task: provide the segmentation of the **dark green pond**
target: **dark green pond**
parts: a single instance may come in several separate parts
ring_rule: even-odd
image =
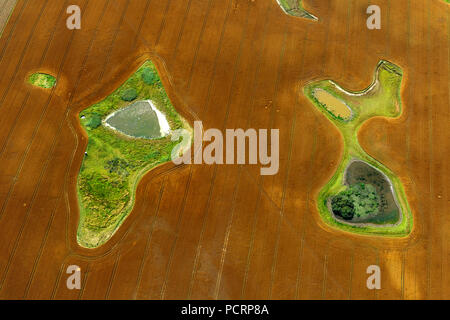
[[[106,124],[116,130],[124,134],[132,137],[150,139],[158,138],[163,136],[159,122],[157,112],[152,107],[149,101],[138,101],[129,106],[114,113],[106,119]]]

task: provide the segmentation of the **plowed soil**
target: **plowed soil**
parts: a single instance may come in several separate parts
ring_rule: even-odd
[[[0,40],[0,298],[55,299],[230,299],[363,299],[449,299],[450,278],[449,149],[450,5],[438,0],[381,0],[382,30],[367,30],[366,25],[368,0],[304,0],[305,8],[320,19],[315,21],[285,15],[275,0],[72,0],[19,0]],[[153,58],[160,69],[166,89],[176,108],[189,120],[201,119],[205,128],[280,128],[280,172],[274,176],[259,176],[259,166],[162,165],[146,175],[138,185],[136,207],[108,244],[93,250],[80,248],[75,240],[78,221],[76,180],[87,143],[78,121],[77,113],[108,95],[129,77],[146,58]],[[364,125],[358,136],[365,151],[391,169],[401,179],[414,215],[414,229],[410,237],[397,239],[352,235],[325,226],[316,209],[317,194],[337,169],[342,152],[340,132],[303,96],[301,89],[309,80],[332,79],[350,91],[362,90],[371,84],[374,68],[381,58],[393,62],[404,70],[402,97],[404,113],[399,119],[374,118]],[[52,90],[33,87],[26,82],[27,75],[37,71],[56,75],[59,84]],[[82,29],[73,31],[66,29],[67,5],[78,4],[82,11]],[[382,271],[381,291],[366,289],[366,267],[378,264]],[[82,290],[67,290],[67,266],[80,265],[82,272]]]

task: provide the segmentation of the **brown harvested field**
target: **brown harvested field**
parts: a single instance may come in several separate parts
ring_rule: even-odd
[[[450,6],[439,0],[377,0],[382,10],[382,30],[367,30],[366,25],[368,0],[303,0],[305,8],[320,19],[316,21],[286,16],[274,0],[126,0],[19,0],[0,41],[0,298],[55,299],[357,299],[450,299],[449,127],[450,113]],[[155,57],[174,105],[191,120],[201,119],[205,128],[280,128],[280,172],[274,176],[259,176],[259,166],[164,165],[145,175],[138,187],[135,209],[107,245],[89,251],[76,245],[78,214],[76,179],[87,143],[76,114],[115,90],[148,57]],[[358,138],[366,151],[400,176],[414,215],[414,232],[407,238],[400,239],[360,236],[329,228],[320,218],[315,202],[319,191],[337,169],[342,151],[340,133],[303,95],[301,89],[308,81],[330,78],[352,91],[364,89],[371,84],[374,68],[381,58],[399,65],[405,73],[402,94],[404,114],[398,119],[373,118],[362,127]],[[40,70],[57,76],[58,84],[53,91],[30,86],[24,81],[28,73]],[[65,26],[67,5],[78,4],[82,11],[82,30],[70,31]],[[382,272],[381,291],[366,289],[366,267],[378,263]],[[66,267],[75,264],[82,268],[82,290],[66,289]]]

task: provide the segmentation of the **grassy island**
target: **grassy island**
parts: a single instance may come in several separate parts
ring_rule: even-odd
[[[310,13],[305,10],[302,3],[302,0],[277,0],[278,3],[285,13],[289,15],[304,18],[310,19],[317,20],[317,17],[316,17]]]
[[[170,160],[172,148],[179,142],[172,142],[170,134],[153,138],[134,137],[123,133],[108,124],[106,120],[116,113],[130,110],[135,112],[122,117],[127,122],[121,124],[128,128],[138,128],[157,125],[158,121],[151,105],[163,116],[170,127],[170,131],[183,128],[190,129],[188,124],[176,111],[170,101],[163,86],[157,70],[152,61],[147,61],[122,85],[105,99],[85,109],[79,114],[81,124],[88,136],[88,145],[78,178],[77,185],[80,210],[80,218],[77,236],[79,245],[90,248],[97,247],[103,244],[111,237],[131,211],[134,204],[136,188],[139,181],[143,175],[156,166]]]
[[[56,84],[56,78],[53,76],[48,74],[42,73],[35,73],[30,76],[28,80],[32,85],[40,87],[47,89],[53,88]]]
[[[348,92],[331,80],[316,81],[305,86],[304,93],[312,102],[341,132],[344,142],[344,154],[341,162],[335,174],[319,193],[318,206],[321,217],[328,224],[346,231],[369,235],[404,236],[408,235],[412,229],[412,214],[407,201],[403,187],[399,179],[389,169],[366,153],[359,144],[357,135],[358,130],[365,121],[375,116],[398,117],[402,111],[400,92],[402,77],[402,70],[397,66],[387,61],[380,61],[376,69],[373,83],[365,90],[358,92]],[[342,115],[348,106],[349,111],[344,118]],[[324,90],[328,96],[322,95]]]

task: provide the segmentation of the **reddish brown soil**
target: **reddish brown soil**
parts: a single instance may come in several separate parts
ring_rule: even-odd
[[[175,299],[198,298],[307,299],[388,299],[449,298],[449,292],[449,161],[449,53],[450,7],[442,1],[420,0],[378,0],[382,10],[382,30],[368,30],[365,26],[367,0],[304,0],[305,8],[319,18],[318,22],[286,16],[274,1],[218,0],[113,0],[72,0],[82,8],[82,30],[70,31],[65,26],[67,2],[60,0],[19,0],[0,42],[0,199],[0,298],[55,299]],[[139,64],[149,56],[156,60],[173,103],[189,120],[201,119],[205,127],[228,128],[280,128],[280,172],[275,176],[259,177],[259,166],[182,166],[164,165],[147,174],[138,186],[136,207],[109,243],[95,250],[81,249],[76,242],[78,215],[76,179],[87,142],[78,123],[77,112],[108,95],[133,73]],[[342,151],[338,130],[314,108],[300,90],[308,80],[331,78],[349,90],[361,90],[370,84],[378,60],[386,59],[402,67],[406,76],[402,91],[404,114],[397,120],[371,119],[358,135],[366,151],[390,168],[402,179],[414,216],[415,229],[409,238],[399,239],[357,236],[329,228],[320,219],[315,202],[319,191],[336,170]],[[56,75],[59,81],[54,92],[33,87],[24,82],[28,73],[39,70]],[[374,292],[366,289],[366,267],[373,264],[381,265],[382,289]],[[66,267],[75,263],[82,268],[82,290],[66,289]]]

